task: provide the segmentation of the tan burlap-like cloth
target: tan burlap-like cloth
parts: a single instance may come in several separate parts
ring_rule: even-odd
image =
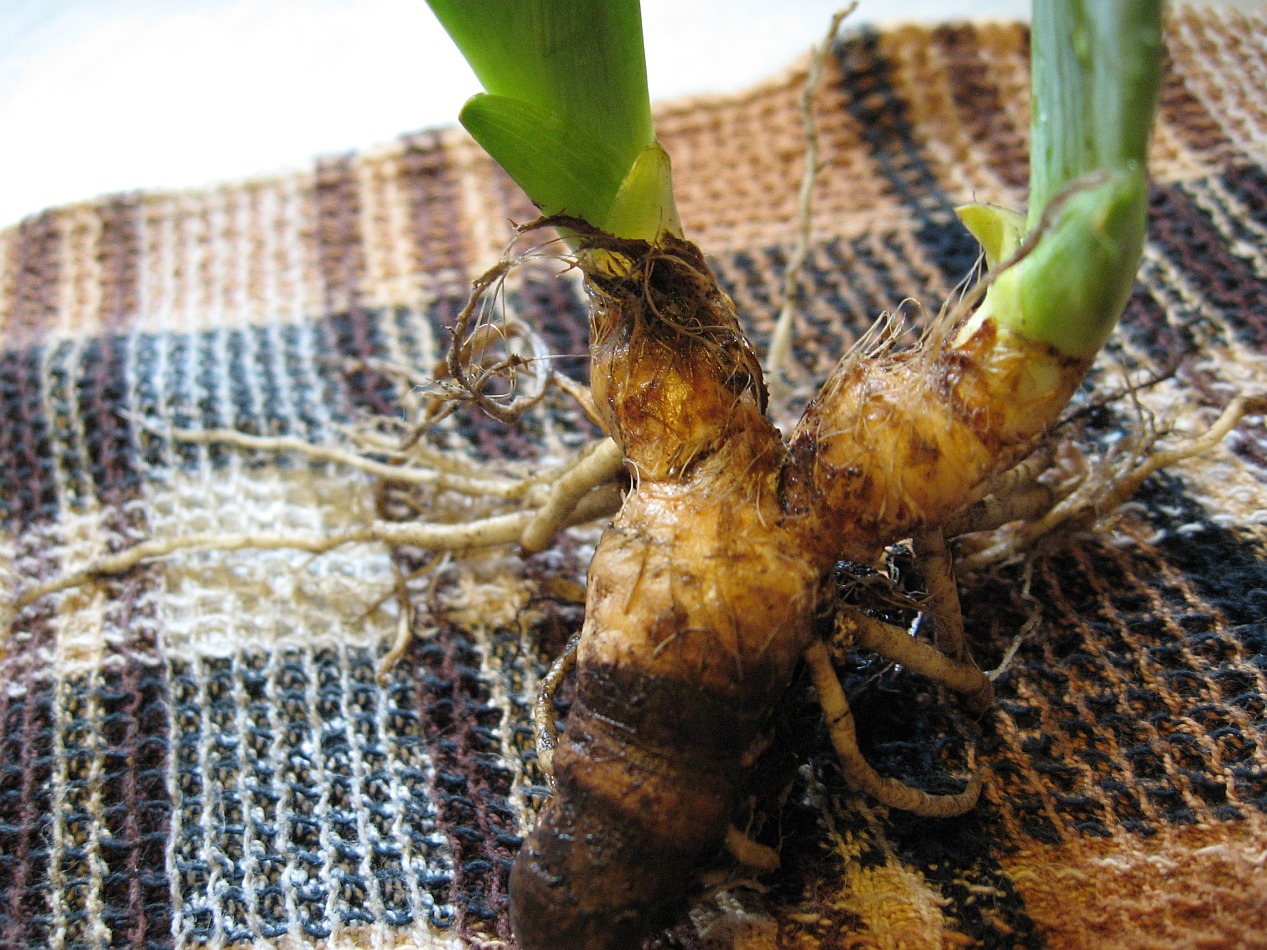
[[[427,564],[427,554],[359,543],[316,557],[289,550],[184,551],[6,612],[0,668],[0,947],[507,946],[506,869],[546,792],[535,762],[529,712],[538,677],[580,620],[559,579],[582,579],[592,528],[526,560],[511,548],[457,559],[412,582],[415,641],[381,686],[374,668],[397,633],[396,571]],[[849,794],[808,699],[791,751],[801,766],[770,825],[782,845],[782,870],[709,897],[657,947],[1267,947],[1267,432],[1252,418],[1210,455],[1150,480],[1116,530],[1064,541],[1034,558],[1026,603],[1019,566],[971,582],[963,598],[978,657],[994,663],[1036,603],[1042,619],[999,684],[998,709],[974,724],[954,700],[913,675],[864,667],[849,681],[866,752],[883,771],[931,788],[976,741],[986,790],[976,811],[950,822],[894,814]],[[367,475],[299,454],[183,441],[172,430],[233,429],[346,446],[367,415],[406,412],[414,385],[386,364],[430,372],[473,277],[497,259],[531,206],[457,129],[413,135],[382,151],[331,158],[291,176],[194,192],[123,194],[38,215],[0,234],[0,561],[7,604],[35,583],[148,539],[220,532],[332,533],[376,516],[459,519],[467,509],[445,496],[405,513]],[[935,311],[978,254],[951,209],[969,199],[1021,205],[1026,185],[1027,31],[1017,24],[852,32],[838,46],[819,102],[823,153],[797,356],[808,377],[821,378],[863,327],[909,299]],[[1145,264],[1118,337],[1093,382],[1112,388],[1119,370],[1178,370],[1141,398],[1157,416],[1199,431],[1234,394],[1267,388],[1267,18],[1180,10],[1172,13]],[[681,211],[763,348],[794,239],[803,147],[797,108],[804,70],[795,69],[742,95],[665,106],[659,128],[675,163]],[[450,453],[536,468],[560,459],[594,433],[571,402],[558,394],[513,429],[461,411],[436,436]],[[539,328],[564,369],[583,377],[587,306],[575,280],[536,262],[508,281],[504,305]],[[1139,423],[1129,403],[1102,412],[1100,438]]]

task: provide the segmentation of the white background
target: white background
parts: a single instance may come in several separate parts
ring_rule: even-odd
[[[315,156],[384,144],[402,133],[453,122],[463,100],[478,90],[475,81],[421,0],[0,0],[0,228],[46,207],[134,188],[187,187],[298,168]],[[818,41],[840,0],[642,0],[652,98],[672,98],[695,92],[738,90],[775,72]],[[852,23],[1025,16],[1029,0],[863,0]],[[1242,6],[1257,6],[1261,0],[1223,0]]]

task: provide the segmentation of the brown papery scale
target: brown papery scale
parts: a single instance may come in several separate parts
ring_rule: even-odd
[[[695,872],[721,849],[754,753],[813,636],[810,625],[830,570],[841,558],[867,562],[915,528],[940,521],[972,501],[984,480],[1022,458],[1061,411],[1086,368],[983,323],[968,330],[951,326],[910,351],[846,356],[787,441],[765,416],[765,388],[756,356],[743,335],[734,307],[693,244],[666,235],[655,246],[598,235],[578,222],[563,222],[583,237],[579,257],[592,297],[592,391],[609,433],[622,448],[633,484],[617,517],[603,535],[590,566],[585,621],[578,650],[575,703],[553,760],[557,789],[514,863],[510,882],[512,926],[524,950],[614,950],[636,947],[675,919]]]

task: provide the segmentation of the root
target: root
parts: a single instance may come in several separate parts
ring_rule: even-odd
[[[770,873],[778,870],[781,864],[779,853],[776,849],[760,843],[741,831],[732,824],[727,830],[725,840],[725,847],[739,863],[760,873]]]
[[[390,672],[404,655],[413,640],[412,626],[414,614],[411,604],[402,591],[399,599],[400,607],[396,636],[390,648],[380,661],[376,669],[376,681],[380,687],[386,686]]]
[[[346,545],[379,542],[393,547],[408,545],[426,549],[455,551],[514,542],[531,518],[531,512],[515,512],[465,524],[414,524],[378,521],[325,535],[277,535],[265,533],[203,533],[143,541],[119,553],[95,559],[84,567],[30,588],[17,597],[15,605],[19,609],[46,595],[77,587],[102,578],[124,574],[147,561],[164,558],[181,551],[194,550],[206,551],[269,550],[289,549],[319,555]]]
[[[597,409],[590,389],[561,373],[556,372],[553,379],[554,385],[574,400],[591,423],[601,430],[605,428],[605,423]]]
[[[430,572],[431,576],[427,598],[433,599],[442,571],[451,559],[450,552],[442,552],[434,557],[426,564],[406,577],[401,577],[397,566],[397,580],[394,593],[398,602],[400,611],[396,636],[391,646],[379,662],[376,672],[376,678],[380,686],[386,685],[389,673],[403,656],[414,639],[413,624],[415,613],[407,588],[408,582]]]
[[[792,360],[791,352],[801,277],[811,241],[813,191],[819,164],[819,141],[813,107],[826,59],[833,47],[842,23],[857,7],[856,0],[833,15],[822,44],[813,51],[800,103],[800,107],[806,151],[803,176],[798,194],[798,238],[784,274],[781,292],[782,306],[771,337],[766,362],[766,371],[771,401],[777,409],[782,409],[789,395]]]
[[[553,765],[553,754],[556,747],[558,736],[553,707],[555,697],[565,678],[575,669],[580,639],[579,631],[569,639],[562,654],[556,659],[539,685],[538,694],[533,710],[534,723],[537,745],[538,763],[544,774],[551,789],[556,787]]]
[[[583,498],[590,492],[611,481],[623,470],[624,457],[622,451],[611,438],[607,438],[590,446],[569,468],[554,481],[548,498],[522,533],[520,543],[525,553],[535,553],[545,549]]]
[[[500,290],[506,277],[518,263],[508,257],[500,261],[473,282],[471,295],[455,320],[452,343],[446,356],[445,368],[458,390],[446,393],[449,400],[468,399],[491,417],[508,424],[536,405],[544,395],[549,381],[549,356],[540,337],[526,323],[507,316],[498,327],[482,321],[486,313],[486,295]],[[504,377],[516,384],[521,376],[529,376],[529,382],[524,392],[501,398],[488,396],[486,389],[495,378]],[[513,351],[511,342],[521,336],[529,345],[531,360]],[[498,342],[504,347],[504,355],[490,356],[489,346]]]
[[[259,436],[234,430],[214,429],[201,431],[176,428],[170,431],[171,438],[182,442],[201,444],[223,444],[249,450],[274,453],[294,452],[315,461],[335,463],[394,484],[431,487],[443,491],[452,491],[476,498],[522,499],[541,478],[514,479],[485,475],[459,473],[453,459],[449,460],[449,471],[429,466],[424,467],[385,463],[342,448],[317,444],[292,436]]]
[[[1245,416],[1267,414],[1267,394],[1249,397],[1238,397],[1227,406],[1205,435],[1188,440],[1172,448],[1151,453],[1131,471],[1117,481],[1101,503],[1101,510],[1113,510],[1119,507],[1136,492],[1151,474],[1190,458],[1201,455],[1212,450],[1234,429]]]
[[[1161,450],[1155,446],[1159,438],[1152,425],[1145,425],[1143,432],[1123,442],[1096,467],[1083,462],[1077,471],[1062,470],[1057,462],[1044,472],[1035,472],[1027,459],[1007,483],[1007,494],[990,495],[947,523],[947,536],[1002,529],[999,535],[962,553],[957,561],[961,571],[968,573],[1027,556],[1042,540],[1057,533],[1087,529],[1111,520],[1151,474],[1214,449],[1246,416],[1267,413],[1267,396],[1259,395],[1233,398],[1206,433]],[[1039,475],[1054,477],[1055,483],[1039,483]],[[1055,458],[1054,448],[1046,456],[1036,453],[1035,458]]]
[[[516,543],[538,519],[538,510],[526,509],[457,524],[377,520],[324,535],[284,535],[265,533],[202,533],[143,541],[123,551],[95,559],[83,567],[27,589],[17,597],[14,605],[18,610],[45,596],[83,585],[102,578],[124,574],[143,563],[187,550],[218,551],[290,549],[320,555],[349,544],[380,543],[394,548],[408,546],[426,550],[454,552]],[[575,498],[571,510],[551,512],[549,522],[559,529],[609,517],[619,509],[622,495],[618,486],[609,482]]]
[[[842,646],[872,651],[965,696],[969,709],[976,715],[984,713],[993,703],[994,692],[990,678],[972,663],[954,659],[935,647],[913,637],[904,629],[881,621],[855,609],[845,607],[837,615],[833,640]]]
[[[805,657],[829,730],[832,742],[847,780],[854,789],[890,807],[908,811],[921,816],[947,818],[964,814],[975,806],[981,791],[981,776],[974,770],[965,789],[959,793],[940,795],[913,788],[893,778],[882,776],[867,762],[859,749],[851,711],[832,664],[826,645],[817,639],[806,651]]]
[[[1039,626],[1042,619],[1042,611],[1040,606],[1035,606],[1025,622],[1012,640],[1000,661],[999,666],[985,674],[992,684],[1006,673],[1020,647]],[[1023,599],[1029,599],[1028,588],[1029,584],[1027,564],[1027,576],[1022,594]]]
[[[923,571],[928,592],[928,608],[935,621],[934,641],[940,652],[957,661],[971,661],[966,641],[957,585],[950,553],[941,527],[931,527],[916,532],[912,539],[914,552]]]

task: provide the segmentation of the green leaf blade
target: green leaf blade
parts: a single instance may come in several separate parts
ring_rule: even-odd
[[[631,172],[655,140],[648,93],[639,1],[631,0],[427,0],[432,9],[472,67],[488,95],[475,97],[463,110],[462,123],[546,214],[566,211],[608,231],[606,217]],[[625,205],[617,216],[621,223],[676,218],[671,188],[656,195],[639,190],[640,200],[668,203],[668,208],[631,209]],[[622,234],[627,237],[655,237],[641,234]]]
[[[524,101],[499,95],[482,94],[474,97],[466,103],[460,115],[461,122],[476,140],[528,194],[546,215],[565,213],[590,221],[603,217],[611,201],[611,181],[619,183],[624,173],[621,158],[598,137],[581,134],[561,116],[536,108]]]

